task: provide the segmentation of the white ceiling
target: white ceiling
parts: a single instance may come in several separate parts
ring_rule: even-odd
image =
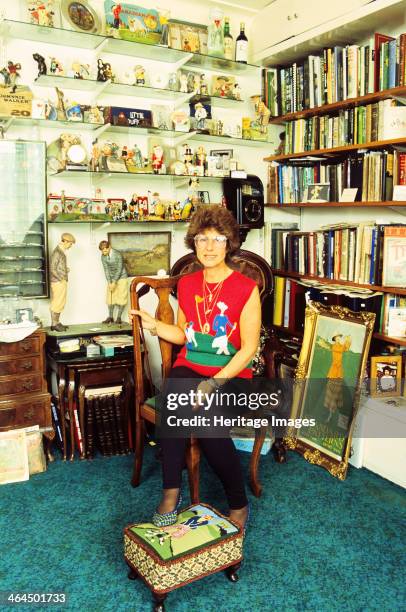
[[[238,7],[246,10],[247,11],[257,12],[276,0],[209,0],[210,4],[214,2],[217,5],[221,5]]]

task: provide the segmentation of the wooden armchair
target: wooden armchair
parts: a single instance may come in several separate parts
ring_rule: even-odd
[[[139,317],[133,317],[134,350],[135,411],[135,455],[133,473],[131,483],[134,487],[139,486],[143,459],[145,428],[145,420],[155,425],[157,418],[157,414],[154,402],[149,399],[145,389],[146,371],[149,367],[148,357],[142,328]],[[173,324],[175,320],[175,315],[169,300],[171,293],[175,291],[180,276],[175,276],[163,278],[153,278],[140,276],[133,279],[130,290],[132,308],[139,309],[139,297],[153,289],[158,297],[158,304],[155,315],[157,319],[169,324]],[[192,503],[199,503],[199,469],[200,451],[197,441],[192,437],[186,453],[186,457],[189,479],[190,496]],[[159,338],[159,344],[162,361],[162,377],[163,381],[168,375],[172,364],[172,344]],[[142,283],[141,288],[137,291],[137,287]],[[148,373],[151,380],[150,372]]]

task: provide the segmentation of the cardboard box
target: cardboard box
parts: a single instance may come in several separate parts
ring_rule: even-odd
[[[136,127],[152,127],[152,114],[150,110],[131,108],[108,106],[104,108],[104,122],[115,126]]]

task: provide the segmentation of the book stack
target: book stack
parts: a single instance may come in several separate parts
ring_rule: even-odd
[[[296,62],[289,66],[264,69],[262,75],[262,92],[264,101],[273,116],[283,115],[345,100],[392,88],[406,85],[406,33],[395,38],[376,32],[366,45],[350,45],[325,48],[316,55],[310,55],[302,62]]]
[[[108,456],[129,453],[129,445],[127,419],[128,417],[123,396],[123,387],[120,385],[110,387],[92,388],[85,390],[86,408],[86,421],[85,425],[86,445],[86,457],[93,458],[95,449],[98,448],[102,454]],[[81,436],[83,432],[79,432]]]

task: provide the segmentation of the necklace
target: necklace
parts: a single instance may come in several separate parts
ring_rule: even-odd
[[[224,279],[218,283],[216,285],[213,289],[212,292],[206,280],[204,278],[204,286],[208,293],[208,298],[209,302],[211,302],[214,294],[219,286],[223,284],[224,280]]]
[[[211,292],[210,290],[206,282],[205,282],[203,287],[203,291],[204,311],[206,315],[210,314],[218,298],[222,288],[224,280],[219,282]]]

